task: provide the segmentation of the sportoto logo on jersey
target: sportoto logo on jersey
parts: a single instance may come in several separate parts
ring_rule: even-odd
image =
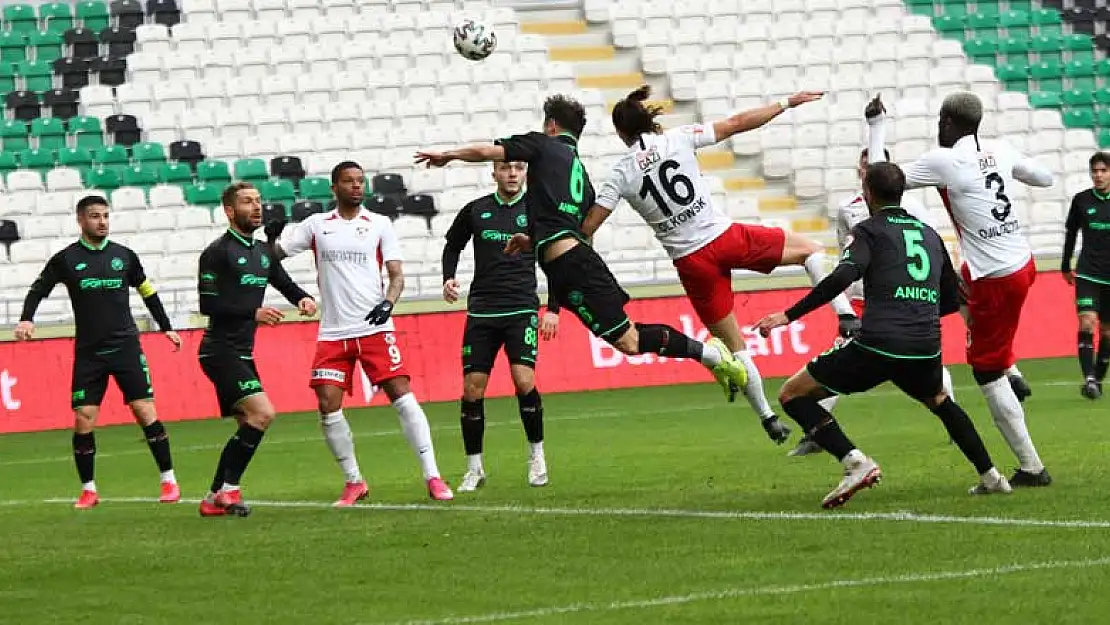
[[[711,381],[708,373],[697,363],[646,356],[627,357],[593,338],[569,312],[562,314],[558,339],[539,343],[538,387],[548,393]],[[72,427],[69,378],[57,372],[72,370],[73,344],[71,339],[51,339],[26,344],[0,343],[0,432],[32,431]],[[457,401],[463,371],[457,355],[466,314],[461,312],[395,316],[396,343],[413,378],[412,386],[420,401]],[[264,388],[279,411],[314,411],[317,403],[309,385],[317,328],[316,323],[290,323],[258,331],[255,359]],[[167,421],[213,417],[218,412],[213,391],[197,364],[196,355],[202,332],[192,330],[181,332],[185,345],[179,353],[157,333],[143,335],[143,344],[150,366],[160,418]],[[1018,335],[1017,350],[1022,358],[1063,356],[1072,354],[1076,329],[1071,301],[1073,292],[1057,274],[1040,274],[1033,288]],[[748,346],[765,376],[790,375],[817,353],[833,343],[837,320],[827,306],[804,319],[763,339],[748,327],[744,330]],[[631,301],[627,309],[633,320],[668,323],[700,339],[707,337],[685,297]],[[800,290],[739,293],[735,296],[737,318],[747,326],[767,313],[787,308],[805,292]],[[963,362],[966,332],[957,315],[944,320],[946,362]],[[103,425],[132,422],[115,385],[110,384],[99,420]],[[364,375],[356,375],[348,406],[383,405],[388,401],[383,393],[374,393]],[[511,396],[514,392],[503,356],[498,362],[488,390],[489,396]]]

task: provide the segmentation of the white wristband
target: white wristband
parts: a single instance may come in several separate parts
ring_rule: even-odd
[[[792,108],[789,101],[789,98],[782,98],[778,103],[784,111],[788,110]]]

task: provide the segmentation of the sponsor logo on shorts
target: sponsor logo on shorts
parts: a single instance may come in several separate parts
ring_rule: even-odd
[[[84,400],[87,392],[83,389],[81,389],[76,391],[72,392],[72,400],[75,401]]]
[[[239,390],[245,392],[257,392],[262,390],[262,385],[258,379],[249,379],[247,380],[241,380],[237,382]]]
[[[1094,298],[1077,298],[1077,305],[1082,307],[1085,306],[1094,306]]]
[[[333,369],[313,369],[311,372],[311,378],[315,380],[330,380],[340,382],[345,382],[346,378],[346,374],[341,371]]]

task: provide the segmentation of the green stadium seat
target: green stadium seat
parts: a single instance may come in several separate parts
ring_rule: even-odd
[[[942,34],[962,36],[966,27],[966,16],[946,15],[935,16],[932,21],[935,29]]]
[[[1066,109],[1063,114],[1063,121],[1066,127],[1071,128],[1095,128],[1095,118],[1093,109],[1086,107],[1084,108]]]
[[[1062,19],[1058,11],[1054,9],[1040,9],[1031,11],[1030,16],[1035,31],[1038,35],[1057,36],[1063,33]]]
[[[1036,108],[1060,108],[1063,104],[1060,92],[1042,91],[1029,93],[1029,101],[1032,106]]]
[[[27,59],[27,37],[25,33],[8,31],[4,32],[0,32],[0,61],[12,64],[21,62]]]
[[[59,2],[53,2],[38,5],[39,20],[47,30],[61,34],[73,27],[73,18],[70,4]]]
[[[269,172],[265,162],[262,159],[252,158],[236,160],[233,167],[234,176],[236,180],[258,183],[269,179]]]
[[[39,118],[32,121],[30,128],[30,136],[38,139],[37,148],[56,151],[66,147],[66,129],[65,124],[61,119],[55,118]]]
[[[31,4],[16,3],[4,6],[2,14],[6,26],[8,30],[15,32],[29,33],[38,30],[38,18]]]
[[[1006,58],[1006,63],[1013,64],[1024,64],[1029,63],[1030,42],[1026,39],[1017,37],[1008,37],[1000,41],[999,50]]]
[[[1068,90],[1061,94],[1063,103],[1069,107],[1093,106],[1096,102],[1094,91],[1082,90]]]
[[[97,0],[86,0],[77,4],[75,12],[76,18],[88,29],[98,33],[108,27],[110,23],[110,15],[107,3]]]
[[[57,156],[59,165],[81,169],[92,167],[93,159],[91,151],[81,147],[71,147],[59,150]]]
[[[1032,0],[1003,0],[999,4],[1007,10],[1010,11],[1020,11],[1029,14],[1034,8]]]
[[[43,149],[24,149],[19,154],[19,160],[22,168],[40,171],[45,171],[54,168],[56,161],[53,150]]]
[[[132,146],[132,158],[140,163],[149,163],[158,164],[166,162],[167,159],[164,147],[161,143],[151,142],[145,142],[136,144]]]
[[[137,164],[128,167],[122,170],[121,182],[125,186],[141,187],[147,189],[159,183],[157,165],[151,164]]]
[[[1061,91],[1063,88],[1063,68],[1059,62],[1041,61],[1030,66],[1030,75],[1032,79],[1036,81],[1038,90],[1043,91]]]
[[[996,62],[996,57],[999,47],[999,40],[992,37],[981,37],[967,40],[963,44],[964,51],[974,63],[989,65],[994,65]]]
[[[56,32],[47,30],[31,33],[28,38],[28,45],[34,48],[34,58],[38,61],[52,62],[62,57],[64,50],[63,34]]]
[[[129,164],[130,160],[126,147],[117,145],[111,146],[104,146],[98,149],[94,153],[94,162],[100,166],[112,166],[125,165]]]
[[[967,27],[975,32],[975,36],[996,36],[999,25],[999,19],[997,14],[986,14],[979,12],[968,14],[966,23]]]
[[[105,145],[103,135],[100,131],[80,131],[74,134],[75,140],[75,145],[84,149],[93,150],[99,149]]]
[[[25,122],[18,120],[5,120],[0,123],[0,138],[5,152],[17,152],[28,148],[29,144],[27,126]]]
[[[53,70],[52,63],[47,61],[24,61],[16,65],[16,73],[23,78],[23,90],[39,92],[49,91],[53,89]]]
[[[180,185],[192,183],[193,179],[193,171],[187,164],[176,162],[167,162],[160,165],[158,173],[158,178],[160,182]]]
[[[932,16],[934,12],[933,0],[905,0],[912,14]]]
[[[1096,126],[1106,128],[1110,128],[1110,107],[1103,107],[1096,110]]]
[[[198,181],[221,185],[225,185],[231,182],[231,175],[230,170],[226,162],[220,161],[202,161],[197,163],[196,168],[196,173]]]
[[[18,155],[14,152],[0,152],[0,173],[6,173],[19,168]]]
[[[184,190],[185,198],[187,203],[193,205],[207,207],[214,207],[220,205],[221,199],[222,187],[212,184],[202,182],[195,184],[185,185]]]
[[[959,16],[966,16],[969,12],[967,0],[943,0],[943,5],[942,12],[944,15]]]
[[[1074,61],[1081,61],[1094,62],[1095,58],[1094,48],[1092,39],[1088,35],[1080,34],[1064,35],[1063,42],[1063,48],[1068,59]]]
[[[334,197],[331,189],[330,180],[326,178],[310,177],[306,177],[300,181],[299,190],[301,199],[317,201],[330,201]]]
[[[68,128],[71,133],[82,132],[102,132],[102,124],[100,118],[85,116],[79,116],[70,119],[68,123]]]
[[[115,168],[100,166],[84,170],[84,183],[87,188],[108,191],[112,191],[119,188],[121,180],[119,172]]]
[[[1028,89],[1028,81],[1030,69],[1026,63],[1020,64],[1007,64],[997,67],[995,72],[998,79],[1003,82],[1008,90],[1025,91]]]
[[[1002,13],[999,17],[999,23],[1007,32],[1011,36],[1020,36],[1027,37],[1029,33],[1029,28],[1031,24],[1031,20],[1029,15],[1026,11],[1018,10],[1009,10]]]
[[[1037,58],[1041,61],[1062,63],[1064,42],[1062,37],[1058,36],[1038,36],[1031,39],[1031,50],[1037,54]]]
[[[1110,88],[1099,88],[1094,91],[1094,98],[1097,103],[1110,106]]]
[[[1064,77],[1070,81],[1068,82],[1083,81],[1085,86],[1081,87],[1072,85],[1072,89],[1085,88],[1090,90],[1094,90],[1095,63],[1087,61],[1070,61],[1064,64]]]
[[[1110,128],[1103,128],[1098,130],[1097,134],[1097,138],[1099,147],[1103,149],[1110,148]]]
[[[288,204],[292,204],[296,199],[296,194],[292,181],[285,179],[277,179],[275,180],[267,180],[260,183],[259,188],[260,195],[263,202],[276,202]]]

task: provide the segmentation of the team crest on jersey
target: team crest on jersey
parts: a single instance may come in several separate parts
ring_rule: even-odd
[[[516,221],[516,225],[522,228],[527,226],[527,216],[523,214],[517,216]]]
[[[579,306],[582,302],[584,298],[582,291],[572,290],[568,295],[568,299],[573,306]]]
[[[360,239],[364,239],[368,236],[370,232],[370,228],[368,226],[358,225],[355,228],[356,237]]]
[[[261,266],[264,268],[268,268],[270,265],[270,259],[268,255],[263,255],[261,258]]]
[[[117,257],[111,258],[110,264],[111,268],[115,271],[121,271],[124,266],[123,260]]]

